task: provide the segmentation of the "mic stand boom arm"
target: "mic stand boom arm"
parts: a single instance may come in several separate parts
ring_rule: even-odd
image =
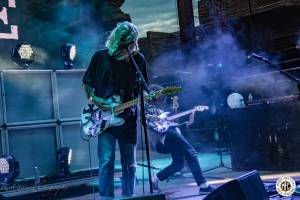
[[[253,53],[252,56],[254,58],[260,60],[264,62],[270,66],[275,69],[280,73],[284,75],[291,80],[297,84],[297,87],[299,95],[300,95],[300,80],[294,76],[294,75],[287,71],[280,69],[282,68],[281,65],[272,63],[271,61],[263,57]]]

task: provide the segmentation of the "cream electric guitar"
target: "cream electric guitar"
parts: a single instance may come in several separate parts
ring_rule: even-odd
[[[108,128],[114,126],[120,126],[124,124],[125,120],[116,116],[121,113],[126,109],[138,104],[140,100],[137,98],[130,101],[120,104],[115,104],[118,105],[114,107],[109,111],[103,111],[94,104],[92,103],[85,105],[82,110],[81,119],[81,123],[82,129],[84,134],[88,136],[97,136],[101,134]],[[170,95],[181,91],[181,87],[170,86],[172,87],[167,87],[157,91],[152,95],[146,95],[144,100],[148,101],[153,97],[156,98],[162,95]],[[114,99],[120,99],[119,95],[113,95]]]
[[[206,110],[210,110],[208,106],[197,106],[193,109],[182,112],[176,114],[171,116],[168,116],[169,112],[165,112],[159,115],[157,120],[152,121],[151,126],[153,129],[157,131],[162,133],[167,131],[170,127],[174,127],[179,125],[179,124],[174,122],[174,120],[190,114],[194,115],[192,114],[195,112],[202,112]],[[195,120],[194,119],[194,116],[190,116],[192,117],[191,121]]]

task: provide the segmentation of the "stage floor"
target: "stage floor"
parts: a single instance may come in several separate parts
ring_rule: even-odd
[[[198,188],[191,174],[187,169],[184,169],[182,173],[178,173],[167,181],[161,182],[159,186],[161,190],[166,196],[168,200],[174,199],[191,200],[200,200],[205,198],[205,195],[198,195]],[[49,200],[47,199],[72,200],[94,200],[93,189],[93,185],[95,190],[95,199],[99,200],[98,189],[98,183],[96,178],[95,181],[90,183],[74,187],[66,187],[59,191],[55,191],[45,192],[42,194],[24,197],[14,197],[13,199],[31,200],[36,199],[42,199]],[[233,172],[232,170],[224,168],[218,168],[211,171],[205,172],[204,175],[209,183],[217,187],[247,172]],[[143,185],[143,173],[145,178],[148,177],[146,168],[138,164],[137,171],[136,197],[137,196],[149,195],[149,186],[148,181],[146,178]],[[203,171],[218,166],[220,160],[218,154],[214,153],[201,153],[198,158]],[[267,182],[275,182],[279,177],[286,176],[291,176],[296,180],[300,180],[300,173],[292,172],[294,173],[280,172],[260,172],[261,178]],[[157,159],[152,159],[151,165],[157,168],[162,168],[168,165],[171,161],[168,155],[151,155]],[[121,183],[120,176],[116,174],[115,183],[115,199],[121,199]],[[230,167],[230,155],[224,155],[224,162],[226,166]],[[273,200],[278,199],[283,199],[276,195],[269,199]],[[295,196],[287,199],[300,199],[299,197]],[[117,162],[116,168],[120,168],[120,166]],[[151,172],[155,173],[159,170],[154,170]],[[139,164],[143,164],[140,161]]]
[[[167,199],[171,199],[194,200],[204,199],[205,195],[198,195],[198,188],[191,174],[187,170],[183,170],[183,172],[179,173],[172,177],[168,181],[160,182],[159,186],[162,192],[165,193]],[[210,183],[216,186],[219,186],[247,172],[233,172],[232,170],[224,168],[220,168],[204,173],[204,175]],[[204,170],[212,168],[218,166],[219,162],[219,155],[212,153],[203,153],[199,155],[199,159],[202,169]],[[136,195],[139,196],[145,195],[149,195],[149,189],[148,180],[144,180],[144,185],[143,182],[143,167],[138,166],[137,172],[137,176],[138,180],[136,187]],[[283,172],[260,172],[262,179],[268,181],[276,181],[278,177],[281,177]],[[165,158],[154,159],[151,164],[155,167],[162,168],[170,163],[170,157],[163,157]],[[61,198],[64,200],[92,200],[94,195],[90,193],[86,194],[79,194],[72,197],[66,198]],[[121,199],[121,183],[119,178],[115,178],[115,191],[116,199]],[[226,166],[230,167],[230,156],[225,154],[224,158],[224,162]],[[295,178],[299,177],[300,181],[300,173],[294,173],[290,174],[287,174]],[[282,199],[276,195],[269,199]],[[94,186],[96,187],[96,191],[98,191],[98,185],[95,181]],[[147,171],[145,167],[144,175],[147,177]],[[96,192],[96,199],[99,199],[98,192]],[[92,191],[92,187],[89,187],[88,190]],[[300,198],[296,197],[291,198],[294,199],[300,199]],[[156,170],[153,170],[155,174]]]

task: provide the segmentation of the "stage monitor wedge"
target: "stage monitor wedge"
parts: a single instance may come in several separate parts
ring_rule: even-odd
[[[259,175],[258,171],[254,170],[235,179],[221,186],[211,193],[204,198],[204,200],[268,200],[269,198],[267,194],[267,192]]]

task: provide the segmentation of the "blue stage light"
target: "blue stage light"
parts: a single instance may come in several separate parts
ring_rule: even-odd
[[[69,171],[72,159],[72,149],[68,147],[62,147],[62,148],[58,150],[57,154],[57,158],[59,171],[59,175],[61,176],[65,176],[70,174],[70,171]]]
[[[32,64],[34,61],[34,52],[32,47],[29,43],[23,42],[25,43],[21,43],[17,44],[15,48],[13,48],[11,57],[13,62],[17,64],[22,67],[27,68],[29,68],[30,64]]]
[[[75,45],[70,43],[68,43],[64,44],[61,48],[61,55],[64,65],[64,69],[72,69],[73,67],[73,62],[76,56],[77,50],[76,51],[76,47]]]
[[[19,163],[20,162],[16,161],[15,157],[11,155],[5,155],[1,157],[0,158],[0,181],[2,185],[13,183],[15,179],[19,174],[20,170]]]

